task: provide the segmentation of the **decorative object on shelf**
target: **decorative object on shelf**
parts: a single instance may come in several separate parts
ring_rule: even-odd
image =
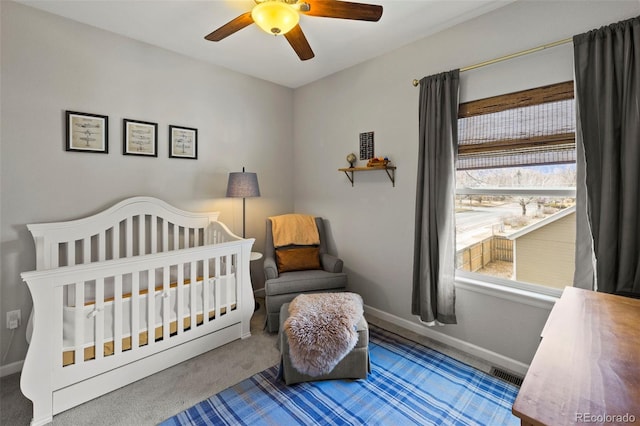
[[[359,137],[360,141],[360,160],[366,160],[374,157],[374,132],[372,131],[370,132],[360,133]]]
[[[70,111],[65,111],[66,121],[66,151],[90,152],[101,153],[108,153],[108,116]]]
[[[256,173],[246,172],[244,166],[241,172],[233,172],[229,173],[226,197],[239,198],[243,198],[243,228],[242,235],[245,239],[245,225],[246,221],[245,206],[246,198],[251,197],[260,197],[260,192]]]
[[[157,123],[147,122],[127,119],[123,119],[123,155],[136,155],[153,157],[157,157],[157,146],[158,142],[157,135]]]
[[[196,128],[193,128],[171,125],[169,127],[169,157],[174,158],[197,159],[197,140],[198,132]]]
[[[371,167],[386,166],[389,164],[389,159],[386,157],[374,157],[368,160],[367,167]]]
[[[347,155],[346,159],[352,169],[354,166],[354,164],[357,159],[356,155],[353,153],[351,153]]]

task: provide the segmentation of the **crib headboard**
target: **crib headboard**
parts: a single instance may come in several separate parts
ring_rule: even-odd
[[[231,233],[223,224],[217,222],[219,212],[192,213],[178,209],[161,200],[151,197],[134,197],[122,201],[108,209],[89,217],[70,221],[27,225],[34,238],[36,249],[36,269],[40,270],[162,252],[223,242],[220,238],[228,238]]]

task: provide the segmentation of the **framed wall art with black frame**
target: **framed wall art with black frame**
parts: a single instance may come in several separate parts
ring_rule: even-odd
[[[198,133],[197,129],[179,126],[169,125],[169,157],[172,158],[197,159],[197,139]]]
[[[153,157],[157,157],[158,140],[157,123],[147,122],[127,119],[123,119],[123,155],[133,155]]]
[[[367,132],[360,133],[359,137],[360,147],[360,160],[366,160],[370,159],[374,157],[374,132],[373,131]]]
[[[65,112],[66,132],[66,141],[65,145],[66,151],[104,153],[108,153],[108,116],[66,110]]]

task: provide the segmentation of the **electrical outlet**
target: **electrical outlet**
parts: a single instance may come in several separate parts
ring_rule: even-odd
[[[19,310],[15,310],[7,312],[7,323],[6,327],[9,329],[15,329],[19,327],[20,326],[21,318],[21,311]]]

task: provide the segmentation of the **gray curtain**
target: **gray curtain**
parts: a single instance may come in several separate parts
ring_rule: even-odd
[[[583,186],[578,181],[578,205],[579,209],[576,260],[576,286],[591,287],[599,291],[640,297],[640,16],[625,21],[575,36],[574,47],[576,102],[578,113],[577,140],[584,152],[584,163],[579,164]],[[595,273],[588,271],[595,259]],[[591,243],[593,250],[585,250]]]
[[[459,76],[459,69],[423,78],[420,82],[419,109],[419,150],[416,201],[414,256],[412,313],[428,324],[456,324],[454,275],[455,271],[455,225],[454,221],[455,181],[455,164],[457,153],[457,123]]]

